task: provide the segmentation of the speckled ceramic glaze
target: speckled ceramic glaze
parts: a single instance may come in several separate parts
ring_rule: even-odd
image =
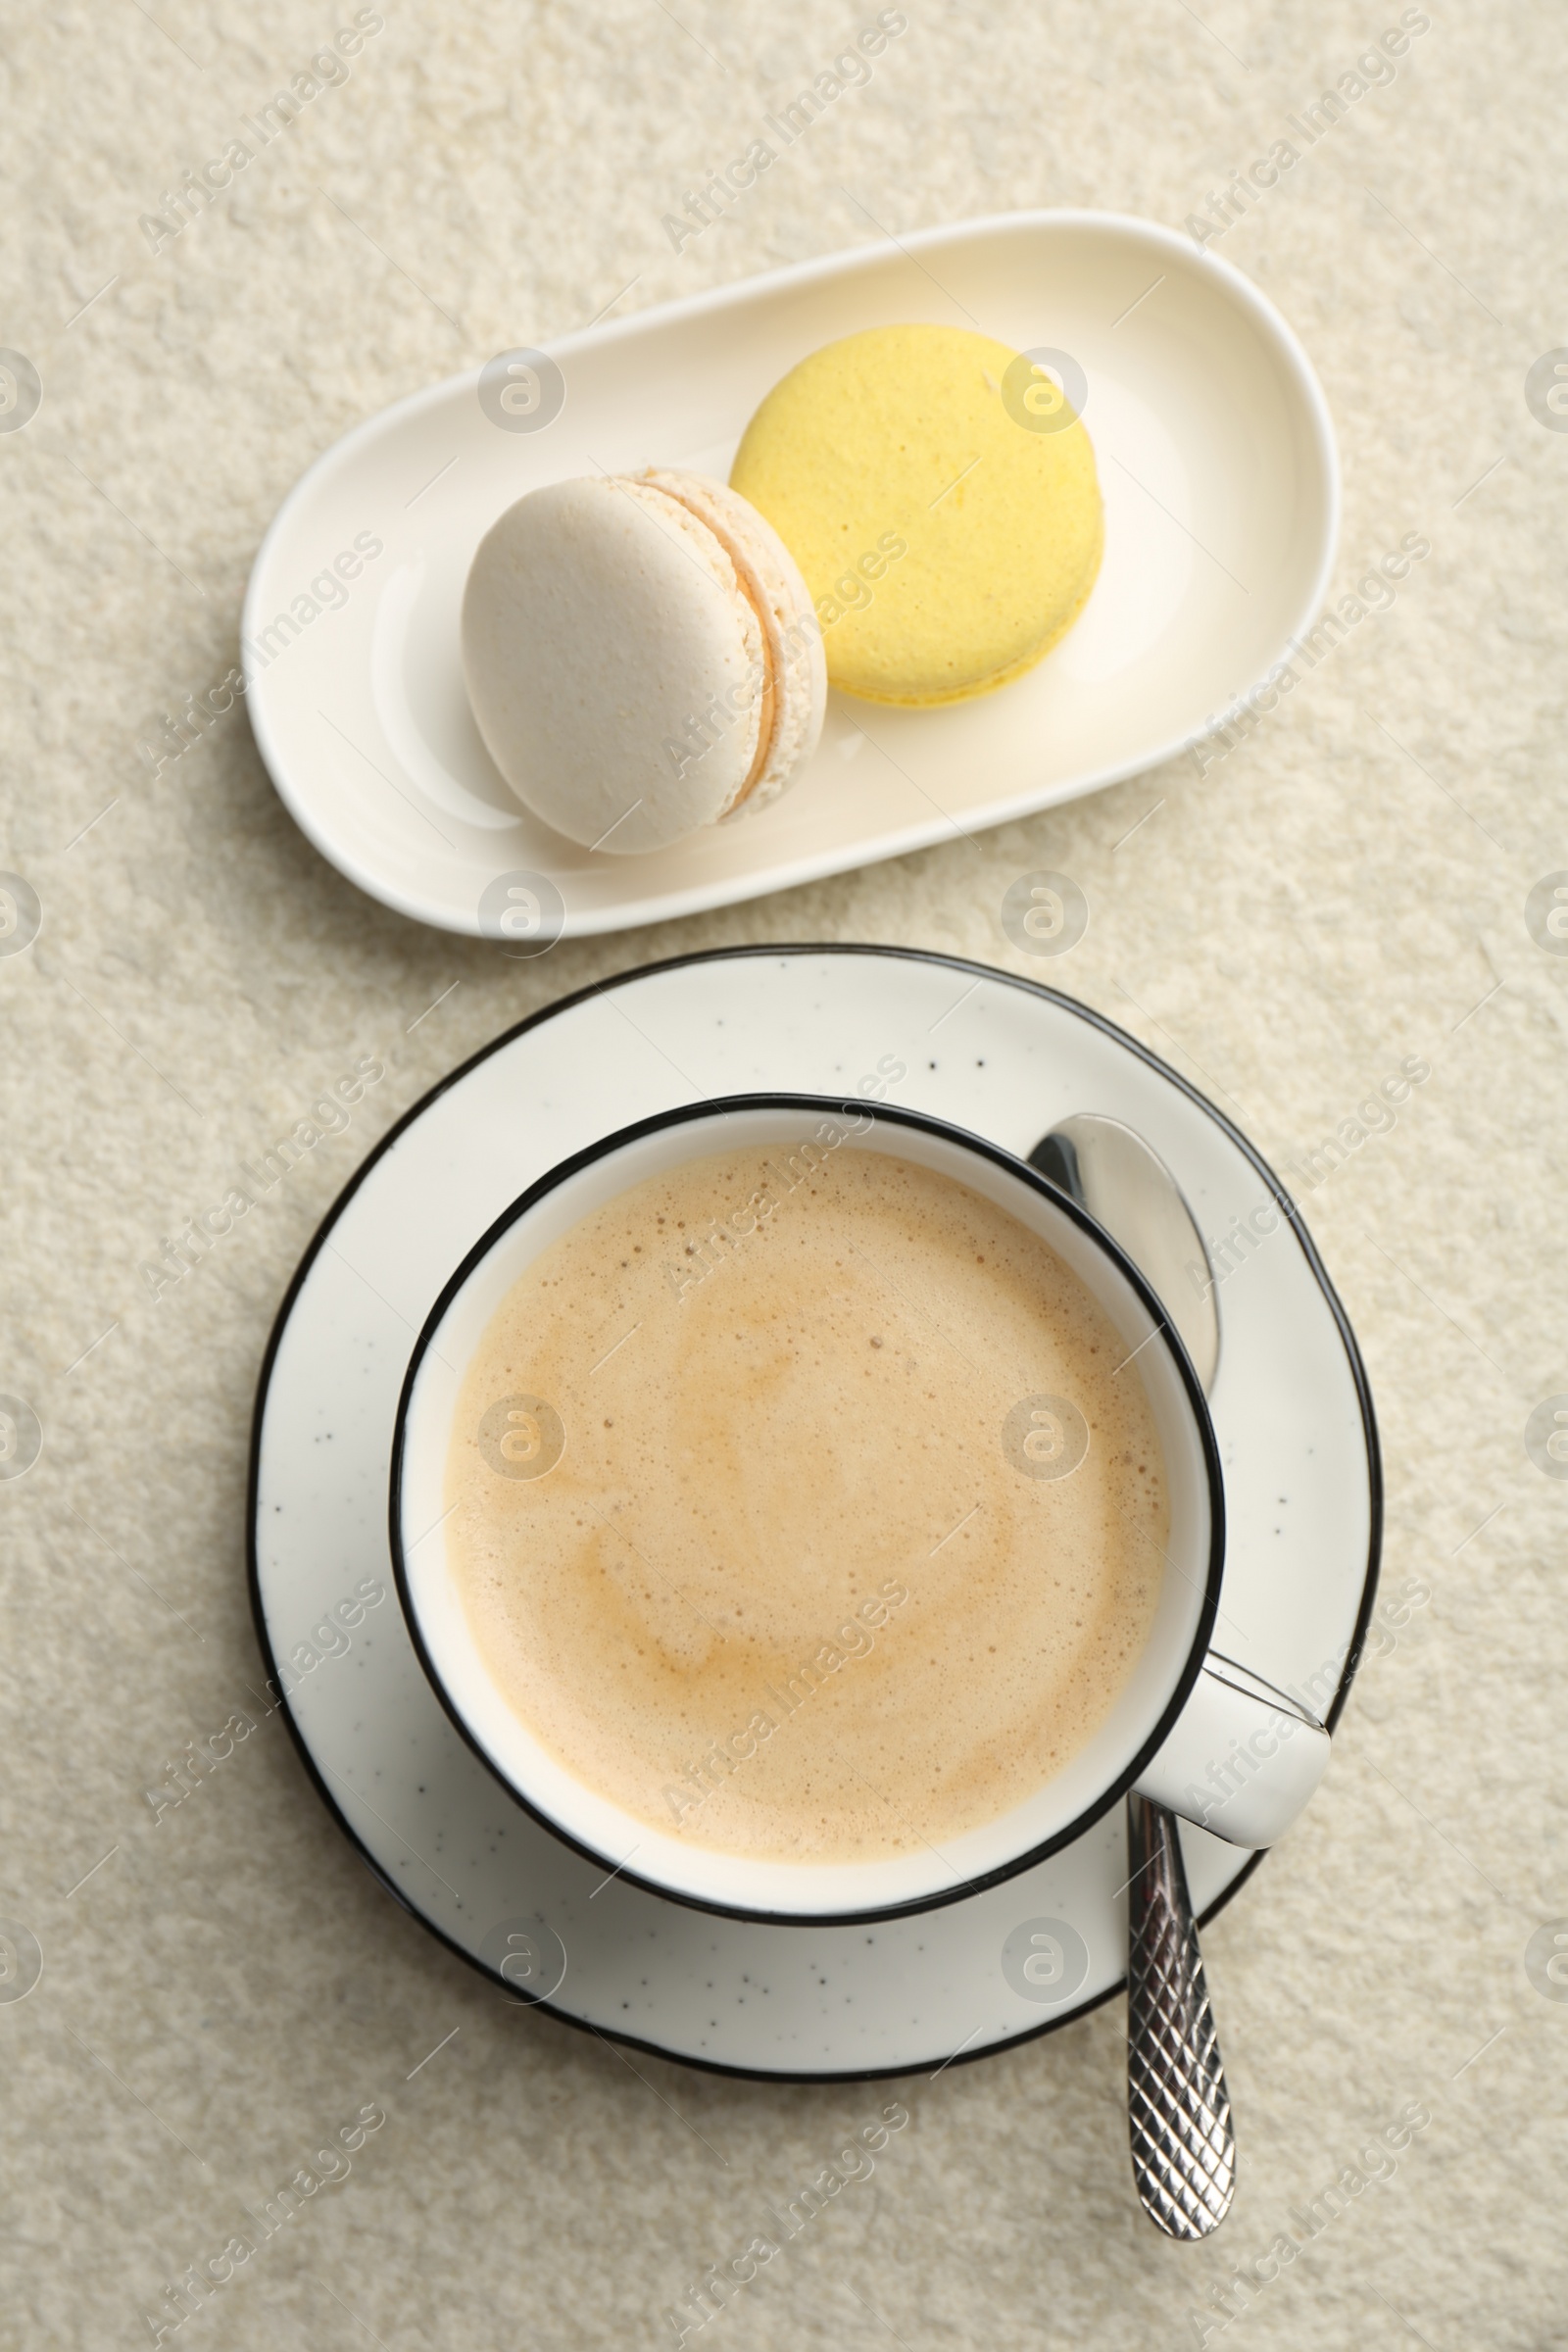
[[[408,1115],[350,1185],[313,1244],[284,1301],[261,1379],[252,1461],[252,1583],[258,1629],[308,1768],[347,1832],[390,1890],[456,1949],[516,1993],[566,2019],[692,2062],[768,2076],[856,2077],[976,2057],[1065,2022],[1117,1989],[1126,1971],[1125,1829],[1120,1808],[1036,1869],[940,1911],[871,1926],[792,1927],[718,1918],[616,1879],[559,1842],[513,1799],[457,1733],[422,1674],[392,1592],[386,1507],[394,1413],[416,1336],[455,1266],[514,1198],[556,1163],[610,1132],[676,1104],[754,1090],[877,1096],[953,1121],[1022,1156],[1061,1117],[1094,1109],[1133,1125],[1170,1164],[1205,1235],[1217,1240],[1279,1199],[1279,1183],[1222,1116],[1142,1048],[1068,999],[985,967],[903,950],[735,951],[658,966],[565,1002],[497,1042]],[[1331,1717],[1342,1703],[1374,1587],[1380,1505],[1376,1444],[1364,1378],[1344,1315],[1298,1224],[1263,1215],[1250,1232],[1272,1226],[1220,1289],[1224,1343],[1211,1407],[1224,1466],[1229,1546],[1216,1642],[1243,1664]],[[1196,1908],[1208,1914],[1238,1886],[1254,1858],[1190,1826],[1181,1835]],[[347,1650],[311,1633],[359,1588],[375,1583],[386,1600],[359,1610]]]

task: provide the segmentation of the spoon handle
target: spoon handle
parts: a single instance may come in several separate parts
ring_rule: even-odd
[[[1146,2212],[1169,2237],[1200,2239],[1219,2227],[1235,2194],[1236,2156],[1229,2100],[1174,1817],[1167,1809],[1133,1791],[1128,1797],[1129,1891],[1128,2047],[1129,2131],[1135,2182]]]

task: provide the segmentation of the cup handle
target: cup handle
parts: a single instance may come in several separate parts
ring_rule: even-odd
[[[1210,1649],[1178,1721],[1137,1783],[1138,1792],[1236,1845],[1255,1850],[1275,1842],[1298,1817],[1323,1777],[1330,1757],[1330,1735],[1299,1704],[1250,1671]]]

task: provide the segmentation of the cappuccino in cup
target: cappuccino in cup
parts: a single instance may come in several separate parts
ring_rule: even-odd
[[[1100,1301],[1043,1237],[956,1178],[894,1152],[854,1149],[846,1121],[820,1120],[792,1141],[709,1152],[644,1177],[555,1237],[502,1297],[461,1377],[445,1468],[445,1557],[478,1654],[510,1708],[575,1782],[669,1838],[761,1861],[847,1865],[921,1854],[1010,1813],[1073,1761],[1105,1723],[1151,1637],[1165,1569],[1170,1521],[1165,1465],[1139,1365]]]

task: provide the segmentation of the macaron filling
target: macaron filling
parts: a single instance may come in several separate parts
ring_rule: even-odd
[[[714,535],[733,566],[737,587],[754,613],[761,643],[761,681],[757,703],[759,722],[758,742],[751,768],[719,817],[728,817],[745,805],[762,780],[779,740],[783,699],[779,691],[778,625],[764,587],[735,530],[725,528],[724,503],[712,495],[703,499],[692,478],[651,468],[637,481],[669,499]],[[702,488],[716,491],[720,486],[704,484]]]
[[[719,813],[720,821],[734,812],[751,797],[766,768],[778,732],[777,667],[767,614],[755,581],[736,549],[709,516],[670,486],[671,477],[665,476],[655,482],[646,477],[635,477],[635,488],[679,509],[715,537],[734,570],[736,589],[752,611],[760,642],[760,686],[754,705],[758,717],[757,745],[749,771]]]
[[[609,486],[633,499],[666,528],[679,534],[683,546],[694,555],[700,549],[704,566],[729,596],[747,609],[743,624],[751,675],[761,677],[760,692],[737,705],[733,687],[726,699],[731,711],[749,728],[755,712],[756,740],[749,766],[709,821],[721,821],[741,806],[763,773],[771,747],[774,671],[768,628],[752,584],[730,546],[704,514],[674,487],[675,475],[608,476]],[[694,713],[700,725],[705,713]]]

